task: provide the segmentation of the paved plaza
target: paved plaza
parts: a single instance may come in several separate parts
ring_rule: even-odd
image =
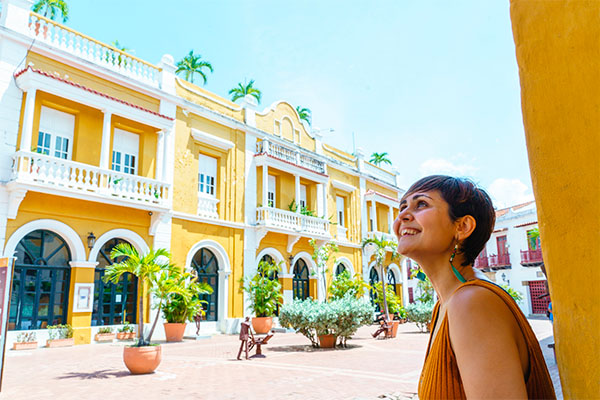
[[[375,340],[370,335],[376,326],[361,328],[355,337],[348,341],[349,348],[333,350],[313,349],[305,337],[292,333],[277,333],[263,350],[267,358],[244,361],[234,360],[240,343],[235,335],[216,335],[209,339],[187,340],[182,343],[164,343],[162,363],[154,374],[137,376],[130,375],[122,362],[122,343],[90,345],[51,349],[42,348],[32,351],[7,351],[3,386],[0,399],[149,399],[342,399],[403,399],[416,397],[417,385],[429,334],[421,334],[413,323],[400,326],[397,338],[389,340]],[[558,376],[552,354],[545,345],[552,341],[551,324],[545,320],[530,320],[541,343],[555,383]]]

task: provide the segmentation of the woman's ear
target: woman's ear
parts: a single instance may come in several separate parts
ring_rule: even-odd
[[[476,227],[476,220],[470,214],[465,216],[461,217],[456,221],[457,237],[458,241],[462,241],[468,238],[472,234]]]

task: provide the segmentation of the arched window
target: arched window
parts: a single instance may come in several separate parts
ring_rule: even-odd
[[[306,263],[303,259],[298,259],[294,265],[293,274],[294,274],[293,281],[293,295],[294,299],[298,299],[303,300],[309,297],[309,272],[308,267]]]
[[[380,279],[379,275],[375,266],[373,266],[370,271],[369,276],[369,284],[373,287],[374,284],[380,281]],[[371,303],[375,305],[376,307],[376,311],[379,311],[379,306],[375,301],[376,296],[376,292],[373,288],[371,289],[370,290],[370,297]]]
[[[335,274],[336,276],[347,270],[347,269],[344,264],[340,262],[341,263],[338,263],[335,270]]]
[[[98,263],[95,269],[94,298],[92,318],[92,326],[122,324],[126,321],[135,324],[137,312],[137,291],[138,281],[136,277],[128,273],[123,274],[116,285],[110,282],[105,283],[102,278],[107,267],[114,263],[122,262],[124,258],[112,259],[109,254],[117,244],[129,242],[118,238],[114,238],[106,242],[100,250],[96,259]]]
[[[387,284],[392,286],[394,293],[397,294],[396,284],[397,284],[395,275],[391,269],[389,269],[387,275]]]
[[[59,235],[47,230],[36,230],[26,235],[18,244],[16,248],[16,259],[12,284],[12,291],[9,315],[9,330],[20,330],[43,329],[48,325],[65,324],[67,320],[70,277],[70,268],[71,254],[65,241]]]
[[[197,251],[193,258],[191,267],[193,268],[198,278],[198,282],[207,282],[213,289],[213,294],[201,294],[199,298],[208,302],[204,306],[205,312],[206,310],[205,320],[210,321],[217,321],[218,303],[217,304],[218,295],[218,272],[219,268],[217,259],[213,252],[206,248],[202,248]]]

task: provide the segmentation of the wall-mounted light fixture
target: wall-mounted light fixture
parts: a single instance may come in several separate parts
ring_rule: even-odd
[[[90,232],[87,238],[88,249],[89,248],[91,250],[95,244],[96,240],[96,238],[93,233],[94,232]]]

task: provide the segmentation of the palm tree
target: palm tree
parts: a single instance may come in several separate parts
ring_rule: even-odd
[[[387,158],[388,154],[387,152],[380,153],[374,152],[371,156],[370,162],[378,166],[383,163],[388,163],[386,164],[392,165],[392,162]]]
[[[310,125],[311,125],[312,119],[312,113],[310,109],[297,106],[296,109],[300,119],[305,121]]]
[[[138,324],[138,346],[145,346],[149,345],[153,329],[148,336],[148,338],[144,338],[143,306],[144,286],[151,290],[158,285],[160,279],[164,276],[174,272],[175,267],[169,262],[170,258],[170,253],[164,249],[151,250],[142,256],[134,247],[127,243],[120,243],[111,250],[111,258],[115,259],[119,257],[124,257],[123,261],[113,264],[106,268],[103,280],[106,282],[118,283],[120,277],[125,273],[129,273],[137,277],[140,283],[138,305],[139,303]]]
[[[238,86],[231,89],[228,94],[232,96],[231,100],[236,101],[237,99],[245,97],[247,95],[252,95],[260,104],[262,93],[259,89],[253,87],[254,80],[250,80],[250,82],[246,84],[246,80],[243,85],[242,83],[238,83]]]
[[[199,74],[203,80],[205,85],[207,81],[206,73],[202,70],[205,68],[213,72],[213,68],[210,62],[201,60],[202,56],[199,54],[194,54],[193,50],[190,50],[189,54],[187,55],[181,60],[176,63],[177,68],[175,72],[178,74],[183,72],[184,76],[184,79],[190,81],[192,84],[194,81],[194,74]]]
[[[69,11],[67,3],[63,0],[38,0],[36,4],[32,8],[33,12],[38,13],[53,20],[54,20],[58,12],[61,14],[63,23],[67,21],[68,17]]]
[[[386,295],[386,282],[385,284],[386,277],[384,263],[387,252],[391,252],[391,260],[399,259],[399,254],[396,250],[397,243],[389,240],[385,240],[382,235],[380,239],[374,236],[373,238],[365,238],[361,244],[363,250],[370,245],[375,247],[375,266],[379,269],[381,278],[384,312],[384,318],[387,319],[388,313],[388,309]]]
[[[111,52],[107,52],[105,56],[105,60],[110,63],[111,59],[111,58],[116,61],[115,64],[120,66],[122,62],[124,67],[127,65],[127,60],[123,60],[122,56],[121,54],[115,55],[117,54]],[[127,48],[124,46],[120,44],[118,40],[113,40],[115,41],[111,42],[111,46],[123,52],[129,53],[133,54],[135,52],[131,49]]]

